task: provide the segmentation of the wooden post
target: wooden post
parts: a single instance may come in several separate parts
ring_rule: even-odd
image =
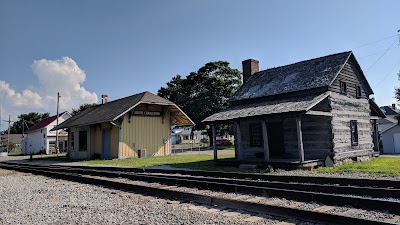
[[[269,150],[268,137],[267,124],[265,120],[263,120],[262,123],[263,140],[264,156],[265,161],[269,161],[270,159],[269,154]]]
[[[59,101],[60,95],[58,91],[57,93],[57,117],[56,126],[60,125],[59,124]],[[58,149],[59,143],[58,144],[59,140],[58,135],[58,130],[56,130],[56,141],[55,148],[57,156],[58,156],[59,152],[59,147]]]
[[[234,121],[235,135],[235,139],[236,155],[237,153],[236,157],[238,160],[242,160],[242,146],[241,139],[240,122],[238,121]]]
[[[379,138],[378,128],[377,124],[377,120],[375,120],[377,119],[373,120],[374,128],[374,133],[375,133],[374,137],[376,146],[375,147],[375,151],[379,153],[380,153]]]
[[[296,118],[297,135],[298,143],[299,159],[300,163],[304,162],[304,152],[302,136],[301,118],[300,116],[299,116],[297,117]]]
[[[216,129],[214,124],[212,124],[212,128],[213,140],[213,144],[214,156],[214,160],[215,162],[218,158],[217,157],[217,150],[216,135]]]

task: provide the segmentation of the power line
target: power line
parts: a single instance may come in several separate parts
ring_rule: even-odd
[[[356,49],[367,46],[373,44],[386,40],[392,38],[399,35],[396,35],[398,34],[394,35],[375,41],[365,44],[358,46],[354,48],[353,49],[353,50]]]
[[[372,89],[374,90],[389,76],[396,67],[400,65],[400,61],[399,63],[395,65],[385,77]]]
[[[398,40],[397,38],[386,50],[374,63],[365,73],[368,73],[379,61],[388,51]]]
[[[357,57],[358,60],[361,59],[369,57],[383,52],[386,50],[382,50],[382,51],[377,52],[367,55],[361,57]],[[398,46],[395,46],[389,49],[389,50],[394,49],[400,46],[400,45],[396,45]]]

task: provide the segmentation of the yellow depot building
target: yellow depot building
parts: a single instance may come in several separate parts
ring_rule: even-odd
[[[67,129],[68,133],[68,149],[69,157],[73,159],[82,159],[99,158],[103,159],[124,158],[155,156],[169,155],[171,151],[170,129],[172,125],[194,125],[193,121],[174,103],[148,92],[145,92],[113,101],[107,102],[107,96],[102,94],[102,104],[88,108],[80,112],[76,115],[65,121],[53,129]]]

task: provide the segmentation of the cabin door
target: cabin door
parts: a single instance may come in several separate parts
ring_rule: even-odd
[[[400,133],[395,133],[393,134],[394,148],[394,153],[400,153]]]
[[[268,132],[268,136],[269,152],[270,156],[282,156],[284,153],[284,141],[283,130],[283,126],[282,122],[270,122],[267,124]]]
[[[104,159],[111,159],[111,129],[104,129],[106,130],[102,130],[102,147],[101,158]]]

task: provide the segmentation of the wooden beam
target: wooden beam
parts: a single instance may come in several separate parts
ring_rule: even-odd
[[[375,145],[375,150],[376,152],[380,152],[379,139],[379,135],[378,130],[377,121],[375,118],[373,121],[374,131],[374,135],[375,133],[374,137],[375,141],[374,140],[376,147]]]
[[[240,126],[240,122],[235,120],[234,122],[235,130],[235,142],[236,150],[237,156],[236,154],[237,159],[242,160],[242,148],[241,135]]]
[[[301,117],[299,116],[297,117],[296,118],[297,135],[298,145],[299,159],[300,163],[304,162],[304,152],[302,136],[302,132]]]
[[[324,116],[332,117],[332,113],[328,112],[318,111],[309,110],[311,111],[307,111],[305,114],[309,115]]]
[[[269,154],[269,150],[268,137],[267,124],[265,120],[263,120],[262,123],[263,140],[264,156],[265,161],[269,161],[270,159]]]
[[[214,160],[215,162],[218,158],[217,157],[217,151],[216,136],[216,129],[215,124],[212,124],[212,128],[213,140],[213,144],[214,156]]]

